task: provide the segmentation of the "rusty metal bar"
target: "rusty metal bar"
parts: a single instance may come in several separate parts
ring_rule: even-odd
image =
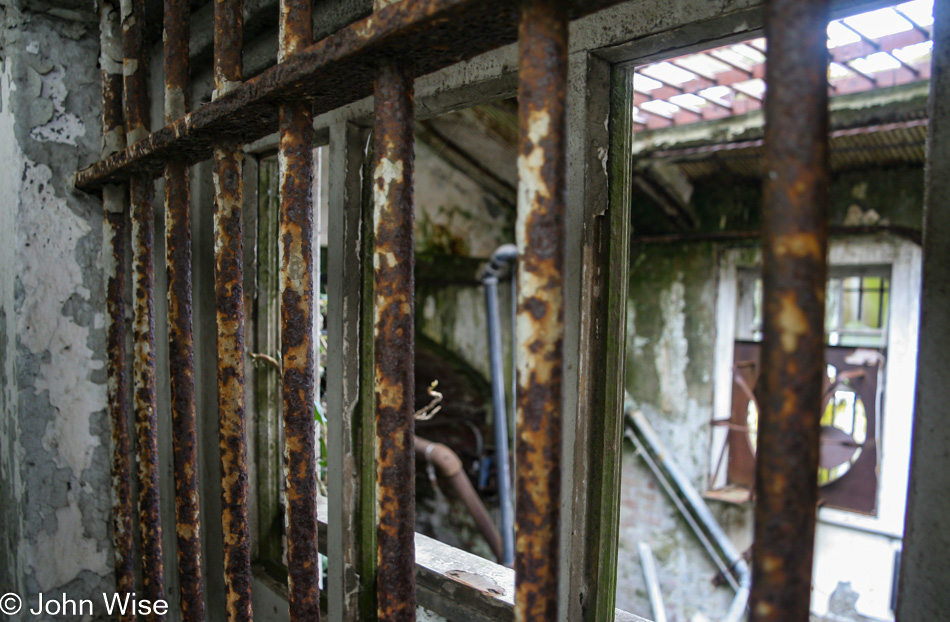
[[[247,502],[247,450],[245,396],[245,369],[242,208],[243,204],[243,147],[235,141],[221,141],[220,137],[213,150],[213,177],[215,192],[214,226],[215,248],[215,276],[219,444],[222,482],[222,525],[224,537],[224,574],[228,620],[248,622],[252,619],[250,550]],[[215,0],[214,5],[214,99],[224,97],[241,85],[243,20],[241,0]]]
[[[173,436],[177,545],[182,620],[204,620],[204,589],[202,575],[201,528],[199,501],[192,308],[190,188],[188,166],[180,161],[172,161],[165,165],[165,216],[170,380]],[[187,0],[164,0],[164,117],[167,124],[185,116],[189,105],[189,5]]]
[[[566,169],[566,102],[568,67],[568,13],[562,0],[528,0],[523,3],[519,34],[519,198],[516,238],[519,249],[517,336],[518,349],[516,524],[516,580],[515,611],[517,620],[553,620],[557,619],[559,528],[563,366]]]
[[[405,66],[383,61],[376,76],[373,175],[375,248],[374,253],[375,283],[374,310],[375,383],[378,528],[377,533],[377,614],[380,621],[415,620],[415,561],[414,369],[414,240],[413,236],[414,96],[413,78]]]
[[[318,577],[321,572],[317,547],[317,485],[314,403],[313,282],[313,199],[313,136],[311,107],[305,102],[299,101],[280,105],[279,111],[280,247],[281,346],[284,441],[284,463],[287,522],[287,547],[291,621],[320,620]],[[280,17],[279,63],[285,63],[312,41],[312,11],[310,0],[280,0]]]
[[[218,139],[223,135],[245,143],[269,135],[278,129],[277,102],[305,100],[312,104],[314,115],[327,112],[372,94],[375,72],[371,69],[381,59],[396,58],[412,67],[414,76],[428,74],[516,40],[518,13],[517,3],[506,0],[428,0],[424,2],[402,2],[342,29],[241,85],[230,94],[195,110],[184,118],[152,134],[144,144],[129,148],[78,173],[75,180],[77,188],[88,191],[129,178],[133,174],[161,175],[165,161],[174,157],[193,163],[209,158]],[[622,0],[568,0],[566,6],[572,20],[616,4]]]
[[[154,187],[150,177],[140,175],[132,178],[129,183],[132,226],[133,298],[133,374],[135,425],[137,434],[137,449],[140,535],[142,544],[142,591],[147,599],[154,600],[164,598],[164,581],[160,508],[156,384],[154,290]],[[144,17],[144,0],[122,0],[123,89],[127,143],[136,143],[149,134],[146,52],[143,33]],[[164,618],[155,614],[154,619]]]
[[[765,7],[768,94],[765,111],[765,170],[763,224],[764,331],[756,477],[755,539],[750,620],[757,622],[808,620],[818,484],[819,423],[824,362],[824,326],[829,169],[828,140],[828,103],[826,30],[828,19],[828,1],[770,0]]]
[[[111,474],[112,478],[112,518],[116,591],[120,594],[131,594],[134,590],[130,444],[128,424],[128,385],[125,320],[126,228],[126,191],[124,187],[111,185],[103,189],[103,264],[106,283],[107,331],[107,389],[112,438]],[[102,79],[102,155],[107,157],[123,148],[125,142],[122,99],[122,55],[118,11],[114,0],[102,0],[99,6],[100,18],[100,63]],[[132,615],[120,616],[121,622],[131,622]]]

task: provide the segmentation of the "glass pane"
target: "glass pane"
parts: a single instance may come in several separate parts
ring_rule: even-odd
[[[826,330],[830,332],[840,327],[841,301],[838,295],[842,285],[840,278],[829,278],[826,292],[826,311],[825,322]]]
[[[848,277],[844,279],[844,288],[842,294],[842,307],[841,326],[847,328],[855,328],[860,326],[860,321],[861,281],[860,277]]]
[[[826,405],[821,418],[822,433],[821,438],[821,454],[819,472],[819,484],[824,485],[835,481],[847,473],[861,455],[863,445],[867,439],[867,416],[864,402],[845,382],[836,388],[832,397]]]
[[[747,422],[749,438],[752,446],[753,452],[755,452],[757,448],[757,431],[758,413],[756,403],[754,400],[750,400],[747,409]]]

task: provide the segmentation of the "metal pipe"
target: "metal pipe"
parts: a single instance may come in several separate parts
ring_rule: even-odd
[[[826,28],[828,21],[828,1],[769,0],[765,7],[768,94],[765,107],[765,175],[763,205],[763,288],[764,318],[760,386],[752,592],[750,609],[753,622],[809,619],[816,511],[818,496],[818,468],[822,381],[825,373],[824,338],[829,172],[828,139],[828,104]]]
[[[644,416],[629,403],[624,407],[628,426],[625,437],[632,441],[647,464],[723,575],[736,592],[724,622],[739,622],[744,616],[751,584],[751,572],[745,560],[722,529],[704,501],[662,443]]]
[[[174,160],[165,165],[165,214],[169,360],[173,438],[178,570],[182,620],[204,620],[204,589],[202,575],[201,528],[197,446],[192,307],[192,253],[189,174],[188,165]],[[164,15],[164,117],[167,124],[185,115],[188,109],[189,47],[189,6],[187,0],[165,0]]]
[[[126,190],[123,186],[109,185],[103,188],[103,262],[106,291],[107,326],[107,397],[112,439],[111,469],[112,489],[112,519],[116,592],[121,595],[131,594],[134,590],[130,444],[128,424],[128,384],[125,319],[126,231]],[[107,157],[125,147],[122,101],[122,56],[118,11],[114,0],[102,0],[99,5],[100,21],[100,64],[102,76],[102,156]],[[131,622],[133,616],[127,615],[120,618],[123,622]]]
[[[519,253],[518,372],[516,552],[515,616],[519,620],[556,620],[558,613],[561,453],[564,316],[564,281],[567,125],[566,106],[568,63],[568,21],[565,3],[559,0],[526,0],[521,7],[518,56],[519,146],[519,196],[516,235]]]
[[[319,592],[320,565],[317,542],[317,480],[314,407],[313,278],[313,137],[311,108],[306,102],[283,103],[279,108],[280,232],[279,230],[284,445],[284,466],[287,521],[287,547],[291,621],[309,621],[320,619]],[[281,0],[279,61],[283,63],[310,43],[312,38],[311,3],[307,0]]]
[[[638,548],[643,574],[650,600],[653,617],[654,622],[667,622],[665,607],[663,601],[651,546],[645,542],[638,542]]]
[[[500,273],[509,263],[517,260],[517,247],[511,243],[497,248],[482,274],[482,282],[485,288],[487,325],[488,331],[494,428],[500,519],[500,529],[503,546],[503,554],[498,557],[500,563],[510,567],[514,561],[514,526],[511,493],[511,477],[509,466],[508,420],[505,393],[498,297],[498,284]]]
[[[373,223],[375,235],[374,266],[375,303],[374,308],[375,384],[378,525],[377,532],[377,613],[380,621],[414,620],[416,606],[414,560],[415,493],[414,488],[414,284],[413,197],[412,193],[414,134],[413,78],[406,67],[385,61],[378,69],[375,82],[375,113],[373,165],[374,199]]]
[[[131,178],[129,186],[132,223],[133,299],[133,375],[135,422],[137,441],[140,534],[142,545],[142,586],[145,597],[153,601],[164,597],[164,582],[160,507],[156,383],[154,289],[154,189],[151,177],[139,175]],[[146,55],[143,30],[144,20],[144,0],[122,0],[123,90],[128,144],[138,142],[149,135]],[[161,619],[165,616],[154,615],[153,619]]]
[[[517,323],[518,303],[517,270],[516,266],[511,269],[510,282],[510,308],[509,312],[510,330],[510,394],[510,406],[507,413],[509,430],[509,438],[516,438],[517,404]],[[511,458],[511,470],[512,480],[516,479],[517,469],[517,451],[512,451],[509,446]],[[517,498],[516,485],[512,491],[512,503],[516,508]]]
[[[432,464],[450,483],[457,496],[464,504],[475,521],[477,526],[498,560],[502,560],[503,552],[502,537],[464,470],[461,460],[452,449],[442,444],[432,442],[417,436],[414,441],[415,455]]]
[[[252,618],[250,557],[250,542],[247,509],[247,440],[246,435],[242,209],[243,205],[243,151],[239,143],[219,142],[214,145],[213,176],[215,191],[214,222],[215,252],[215,286],[217,341],[218,416],[222,487],[222,525],[224,537],[224,574],[228,620],[250,622]],[[214,1],[214,56],[215,100],[241,85],[242,76],[242,38],[243,24],[241,0]]]

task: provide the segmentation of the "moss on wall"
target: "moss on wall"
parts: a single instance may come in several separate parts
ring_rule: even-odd
[[[839,172],[834,175],[830,189],[829,225],[844,226],[864,224],[887,224],[918,229],[922,226],[923,184],[923,169],[915,164],[899,167],[875,168]],[[696,226],[689,231],[697,232],[742,231],[757,231],[761,229],[761,214],[762,192],[760,179],[723,173],[692,180],[693,190],[689,208],[696,221]],[[671,220],[655,202],[641,192],[635,192],[632,205],[635,236],[644,236],[672,233],[676,231]]]
[[[670,406],[674,388],[663,384],[662,379],[671,380],[672,368],[682,371],[674,384],[686,390],[686,396],[711,405],[712,395],[712,367],[715,342],[715,278],[716,253],[715,244],[700,244],[669,246],[633,246],[628,314],[628,342],[626,360],[626,387],[637,401],[667,406],[661,410],[673,416],[682,415]]]

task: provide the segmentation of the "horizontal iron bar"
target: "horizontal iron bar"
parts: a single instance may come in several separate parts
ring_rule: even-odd
[[[376,67],[380,59],[397,58],[409,68],[414,77],[427,74],[517,40],[518,5],[507,0],[424,0],[419,2],[399,2],[343,29],[308,47],[223,96],[159,130],[128,148],[77,173],[74,187],[86,191],[98,191],[104,184],[121,182],[135,175],[160,176],[166,161],[173,158],[192,164],[211,158],[214,143],[225,139],[246,144],[278,130],[278,104],[295,100],[305,100],[313,106],[315,116],[372,95]],[[576,18],[616,4],[623,0],[569,0],[569,17]]]

